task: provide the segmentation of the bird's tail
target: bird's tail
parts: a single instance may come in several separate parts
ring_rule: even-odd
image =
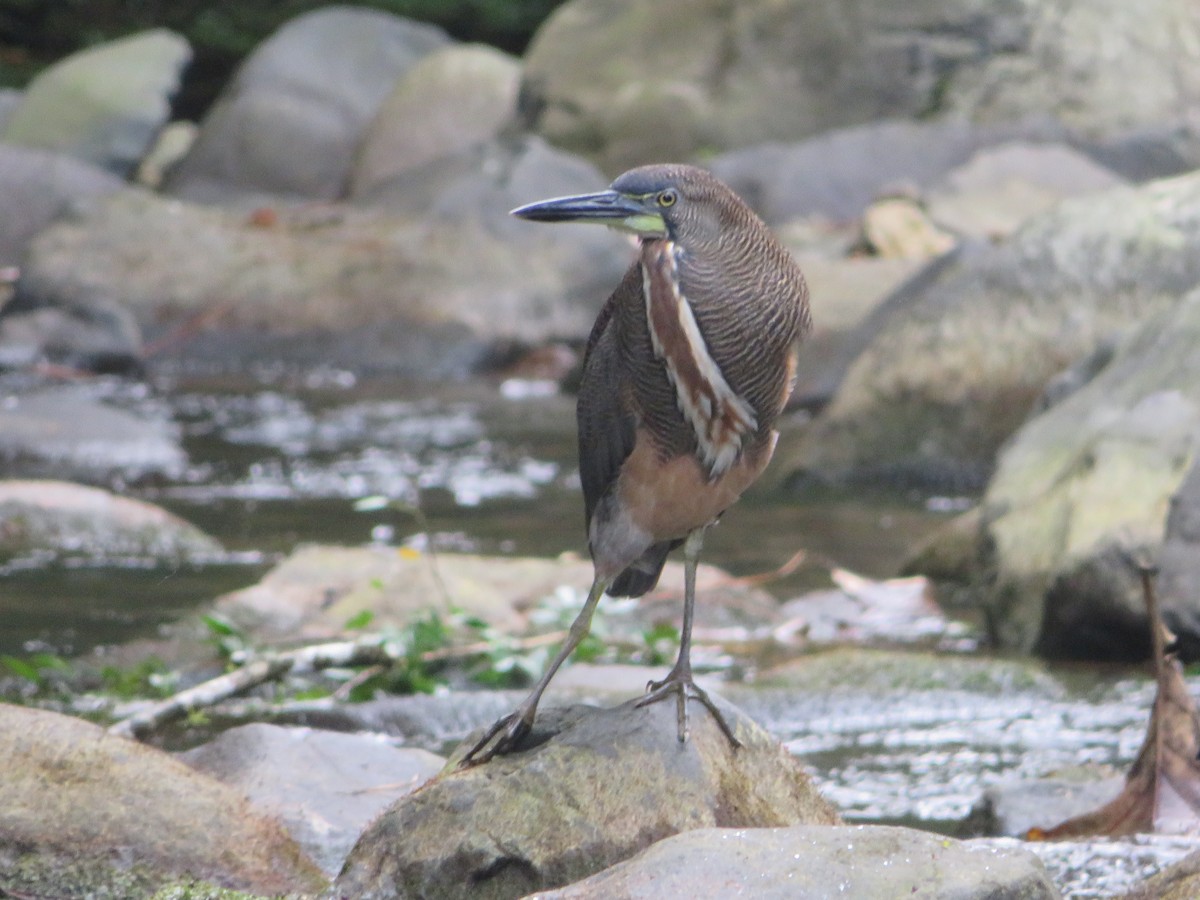
[[[681,539],[656,543],[646,550],[640,557],[613,579],[607,590],[608,595],[615,597],[639,597],[651,590],[657,585],[669,553],[683,543]]]

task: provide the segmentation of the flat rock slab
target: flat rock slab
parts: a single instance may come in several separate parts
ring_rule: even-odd
[[[351,548],[327,545],[301,546],[256,584],[220,597],[217,608],[260,641],[320,640],[340,635],[347,620],[369,610],[377,627],[401,627],[433,611],[456,607],[506,632],[526,630],[528,613],[564,589],[578,597],[570,612],[582,605],[594,573],[590,562],[570,555],[555,560],[440,553],[435,557],[387,547]],[[719,569],[702,565],[697,574],[697,629],[760,625],[778,618],[778,604],[766,591],[737,583]],[[607,622],[617,632],[624,626],[635,638],[656,621],[678,621],[682,610],[683,566],[673,561],[666,566],[658,589],[643,599],[627,616],[618,615],[607,601],[603,608],[614,613]]]
[[[524,750],[464,771],[450,769],[385,812],[359,840],[334,887],[333,896],[351,898],[514,898],[581,879],[627,858],[668,835],[695,828],[718,827],[744,828],[836,823],[837,817],[795,760],[763,730],[732,707],[721,704],[743,746],[735,752],[701,704],[690,703],[691,738],[683,745],[676,740],[676,705],[669,700],[638,709],[633,702],[611,709],[580,707],[544,711]],[[450,761],[472,743],[470,737]]]
[[[95,724],[50,712],[0,704],[0,893],[11,892],[13,896],[148,897],[161,885],[194,878],[242,890],[271,895],[319,890],[324,882],[321,872],[275,821],[253,810],[239,793],[156,749],[109,735]]]
[[[978,846],[907,828],[881,826],[797,827],[762,829],[702,829],[664,839],[637,856],[566,888],[534,895],[543,900],[575,900],[579,898],[605,898],[609,900],[657,900],[664,897],[721,897],[752,896],[761,900],[823,900],[842,897],[857,900],[995,900],[1051,900],[1060,896],[1037,857],[1025,850]]]
[[[384,736],[373,734],[344,734],[307,728],[254,723],[225,731],[211,742],[178,755],[187,764],[246,794],[251,803],[267,815],[273,815],[331,877],[337,873],[351,847],[367,823],[398,798],[411,792],[443,767],[444,759],[424,750],[398,747]]]

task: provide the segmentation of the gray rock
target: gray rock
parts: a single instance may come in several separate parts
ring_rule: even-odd
[[[520,72],[518,61],[495,49],[481,45],[449,46],[428,54],[400,79],[365,132],[350,174],[349,197],[369,199],[380,185],[396,176],[495,138],[514,115]]]
[[[64,385],[31,390],[5,397],[0,407],[0,457],[17,463],[6,466],[10,471],[17,467],[23,474],[58,474],[71,471],[94,478],[118,473],[129,479],[151,473],[178,474],[186,464],[186,456],[181,447],[179,428],[160,411],[146,411],[136,414],[104,403],[101,397],[85,385]]]
[[[901,185],[923,191],[938,184],[954,169],[968,162],[979,150],[1009,140],[1051,141],[1061,138],[1061,129],[1042,120],[1006,125],[981,126],[958,120],[913,122],[900,120],[884,120],[832,130],[801,141],[758,144],[728,152],[712,159],[711,170],[732,186],[770,224],[777,225],[798,217],[821,215],[836,221],[855,219],[882,193]]]
[[[248,215],[128,190],[93,203],[43,232],[31,246],[13,304],[15,309],[64,308],[85,314],[112,307],[128,310],[148,341],[158,345],[156,356],[236,370],[264,364],[329,364],[360,372],[389,373],[424,379],[461,378],[524,346],[588,335],[597,310],[634,255],[620,237],[603,229],[552,229],[512,219],[506,213],[519,202],[540,198],[566,182],[593,190],[603,183],[582,176],[590,167],[555,164],[560,155],[536,144],[487,158],[494,168],[463,170],[447,180],[432,206],[416,211],[410,195],[394,212],[385,197],[372,209],[339,206],[267,207]]]
[[[524,750],[464,771],[450,771],[386,811],[360,839],[335,884],[334,895],[367,898],[404,897],[515,897],[582,878],[628,857],[662,837],[688,829],[716,826],[738,828],[835,823],[835,813],[815,791],[795,760],[754,723],[725,706],[743,746],[736,753],[700,704],[691,704],[691,738],[682,748],[676,738],[675,703],[663,702],[638,709],[632,703],[610,710],[574,707],[557,714],[545,709]]]
[[[860,900],[894,900],[901,897],[917,900],[1053,900],[1060,896],[1037,857],[1024,849],[983,846],[906,828],[877,826],[799,827],[748,829],[713,828],[696,830],[666,838],[633,858],[567,887],[532,895],[540,900],[602,897],[611,900],[650,900],[662,897],[737,897],[752,893],[753,897],[795,900],[831,900],[847,896]]]
[[[158,750],[107,734],[94,724],[49,712],[0,704],[0,791],[5,799],[0,809],[0,857],[6,891],[32,893],[56,892],[59,896],[148,897],[159,887],[182,880],[199,879],[260,894],[313,893],[325,884],[318,868],[276,822],[254,810],[239,793]]]
[[[1200,278],[1200,176],[1189,175],[1136,188],[1120,188],[1069,200],[1031,220],[1007,242],[994,246],[965,245],[898,290],[863,327],[861,338],[865,347],[846,372],[835,397],[797,443],[783,449],[778,465],[808,477],[878,479],[962,488],[985,482],[999,447],[1025,418],[1054,374],[1176,303]]]
[[[931,219],[959,234],[978,238],[995,239],[1009,236],[1028,218],[1048,210],[1063,199],[1113,188],[1123,183],[1123,179],[1080,152],[1063,144],[1012,141],[979,150],[970,160],[948,173],[929,193],[927,200]]]
[[[165,189],[178,196],[201,201],[223,201],[254,193],[312,199],[333,199],[343,196],[355,151],[363,132],[398,79],[424,55],[448,43],[448,37],[439,29],[366,8],[331,6],[302,15],[284,25],[249,56],[206,115],[193,148],[166,177]]]
[[[73,202],[92,196],[110,194],[125,185],[120,178],[93,165],[56,152],[29,148],[0,142],[0,191],[5,198],[5,215],[0,218],[0,266],[16,265],[20,262],[32,237],[71,206]]]
[[[1162,547],[1169,503],[1183,482],[1200,447],[1200,309],[1200,289],[1148,322],[1121,346],[1110,363],[1092,381],[1022,427],[1004,449],[982,504],[981,567],[976,576],[981,600],[1001,644],[1053,657],[1139,659],[1148,653],[1148,634],[1138,560],[1154,561]],[[1199,640],[1200,598],[1194,590],[1173,590],[1163,609],[1192,646]]]
[[[1027,32],[1029,12],[1019,4],[980,4],[948,0],[898,10],[885,0],[860,4],[850,17],[839,0],[742,3],[734,10],[680,0],[659,4],[651,17],[642,8],[612,0],[575,0],[560,7],[535,35],[525,58],[524,105],[537,130],[557,145],[595,157],[610,174],[648,160],[682,158],[768,141],[793,140],[887,116],[915,116],[936,110],[940,93],[960,69],[978,65],[980,60],[1022,47]]]
[[[336,733],[255,723],[225,731],[211,742],[178,755],[188,765],[243,793],[260,813],[276,817],[292,837],[330,877],[336,874],[355,841],[371,820],[401,797],[412,792],[441,769],[445,761],[428,751],[399,747],[381,735]]]
[[[1014,46],[983,55],[976,65],[960,67],[943,85],[942,108],[981,121],[1009,121],[1034,113],[1053,115],[1077,135],[1094,138],[1139,130],[1145,135],[1154,127],[1187,120],[1181,111],[1194,108],[1200,93],[1200,72],[1182,48],[1195,46],[1200,39],[1200,8],[1188,0],[1150,0],[1135,6],[1120,0],[1095,0],[1083,4],[1064,1],[1023,4],[1023,29]],[[1190,153],[1193,167],[1200,163],[1199,144],[1192,135]]]
[[[526,56],[522,109],[532,125],[552,142],[595,159],[610,173],[653,159],[689,159],[769,141],[793,141],[889,116],[908,119],[942,117],[991,124],[1039,118],[1058,120],[1075,139],[1107,150],[1110,165],[1141,169],[1140,177],[1177,172],[1200,165],[1200,140],[1187,112],[1200,97],[1200,80],[1188,50],[1200,37],[1200,14],[1190,0],[1159,0],[1133,8],[1121,0],[978,3],[971,0],[938,0],[899,8],[885,0],[857,3],[851,16],[841,0],[758,0],[730,7],[677,0],[658,5],[654,16],[619,0],[573,0],[556,10],[534,37]],[[1107,38],[1115,27],[1122,37]]]
[[[149,503],[116,495],[101,489],[59,481],[41,480],[0,480],[0,558],[31,557],[42,559],[126,560],[131,559],[177,562],[182,559],[211,559],[223,553],[220,544],[191,524]]]
[[[1159,562],[1158,588],[1168,625],[1180,637],[1180,654],[1187,659],[1200,658],[1200,609],[1195,599],[1200,590],[1200,459],[1196,459],[1171,500]]]
[[[169,116],[170,99],[178,89],[181,72],[191,58],[191,49],[184,38],[166,29],[156,29],[83,50],[41,72],[28,87],[16,109],[7,117],[1,137],[7,142],[67,154],[123,176],[131,174]]]

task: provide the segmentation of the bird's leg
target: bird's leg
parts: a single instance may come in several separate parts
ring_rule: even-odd
[[[531,730],[540,699],[556,672],[588,633],[595,609],[608,584],[608,580],[597,577],[593,582],[584,605],[569,629],[568,635],[562,646],[528,696],[513,713],[499,719],[465,755],[458,764],[461,769],[487,762],[494,756],[511,752]]]
[[[637,703],[639,707],[662,700],[671,694],[676,694],[678,740],[682,743],[687,740],[688,732],[687,699],[691,697],[700,701],[709,711],[732,746],[736,748],[740,745],[729,724],[705,691],[694,683],[690,661],[691,636],[695,597],[696,569],[706,527],[690,532],[684,545],[685,579],[684,607],[678,658],[672,669],[662,681],[652,682],[648,685],[647,694]]]

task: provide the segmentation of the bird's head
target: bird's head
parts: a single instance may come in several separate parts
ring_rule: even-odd
[[[598,223],[644,238],[667,238],[677,241],[719,231],[722,212],[735,204],[742,205],[729,189],[705,170],[685,165],[652,165],[633,169],[619,176],[606,191],[556,198],[532,203],[512,210],[512,215],[532,221],[547,222],[583,222]]]

